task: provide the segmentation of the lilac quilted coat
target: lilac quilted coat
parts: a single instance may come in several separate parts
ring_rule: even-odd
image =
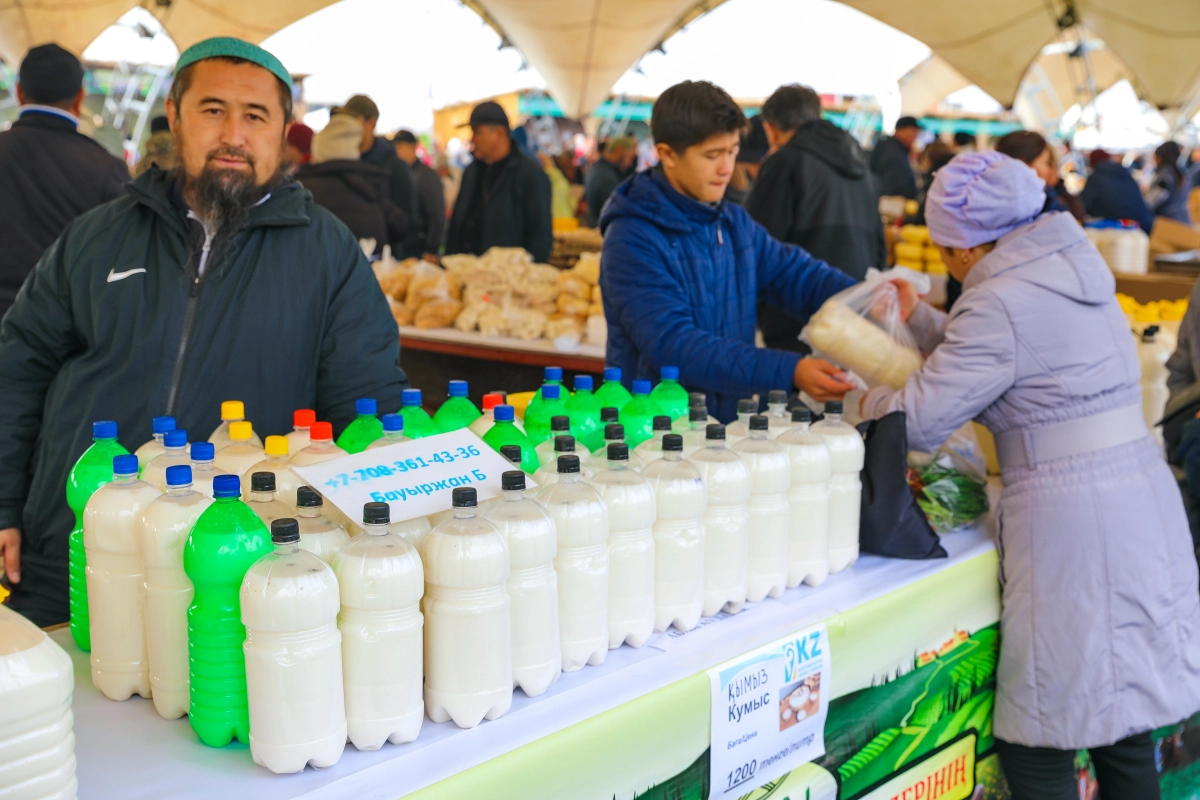
[[[1148,434],[1143,440],[1030,466],[1003,467],[999,520],[1000,577],[1003,588],[1002,636],[994,721],[995,736],[1012,743],[1068,749],[1100,746],[1183,719],[1200,708],[1200,597],[1196,564],[1181,498],[1171,474]],[[877,417],[896,409],[907,412],[909,447],[931,452],[967,421],[977,419],[994,433],[1028,429],[1140,404],[1140,372],[1134,340],[1114,298],[1115,278],[1068,213],[1048,214],[1008,234],[968,273],[962,295],[949,316],[922,305],[909,322],[928,361],[901,390],[873,389],[864,400],[864,416]]]

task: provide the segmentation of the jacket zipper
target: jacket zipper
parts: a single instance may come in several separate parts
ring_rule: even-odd
[[[201,222],[204,229],[205,239],[189,293],[189,298],[184,317],[181,336],[168,394],[165,415],[173,415],[177,393],[182,376],[184,360],[194,322],[202,278],[205,272],[211,248],[213,236],[209,228],[189,210],[188,216]]]

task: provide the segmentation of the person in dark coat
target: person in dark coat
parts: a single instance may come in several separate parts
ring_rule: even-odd
[[[636,159],[636,145],[632,138],[620,137],[606,144],[600,156],[587,172],[585,183],[584,198],[587,205],[587,226],[596,227],[604,204],[627,175],[630,167]]]
[[[477,105],[470,116],[474,159],[464,171],[450,221],[445,250],[446,254],[465,253],[481,255],[493,246],[522,247],[538,262],[544,262],[549,258],[553,243],[550,182],[540,163],[513,145],[507,114],[499,104],[489,101]]]
[[[1147,203],[1155,215],[1163,217],[1191,225],[1191,217],[1188,207],[1188,196],[1192,187],[1191,175],[1179,166],[1182,154],[1180,146],[1175,141],[1166,141],[1155,150],[1154,156],[1156,168],[1151,186],[1147,193]]]
[[[896,122],[894,135],[885,137],[878,142],[870,155],[869,164],[871,170],[876,176],[881,196],[900,196],[910,199],[916,199],[917,195],[916,179],[910,157],[913,144],[922,129],[916,119],[910,116],[903,116]]]
[[[393,145],[398,156],[412,168],[416,184],[418,203],[418,216],[414,227],[409,235],[406,255],[423,258],[436,263],[444,240],[447,219],[442,179],[435,170],[417,157],[417,138],[410,130],[399,130],[393,138]]]
[[[291,76],[275,57],[248,42],[225,37],[201,41],[180,55],[166,108],[180,148],[181,166],[171,174],[152,168],[130,185],[129,195],[89,211],[71,222],[40,260],[0,328],[0,551],[13,592],[7,603],[42,627],[68,619],[68,538],[74,519],[63,490],[72,466],[91,443],[93,420],[116,420],[121,444],[131,451],[150,438],[151,417],[171,414],[193,441],[203,441],[218,424],[221,401],[240,398],[260,434],[290,432],[295,408],[311,408],[337,432],[355,417],[355,398],[372,397],[385,409],[397,409],[407,380],[399,367],[399,333],[369,265],[349,230],[284,173],[284,128],[291,111]],[[230,107],[253,109],[255,123],[242,125],[240,115],[220,113]]]
[[[313,196],[314,201],[330,211],[347,226],[358,240],[372,239],[376,242],[373,254],[380,254],[386,244],[405,238],[411,226],[409,217],[395,205],[390,196],[389,173],[382,167],[359,160],[360,127],[357,120],[344,114],[334,114],[325,128],[314,137],[312,144],[312,162],[299,167],[296,177]]]
[[[885,269],[887,258],[882,222],[878,211],[879,193],[859,144],[846,132],[821,117],[820,97],[809,87],[793,84],[778,88],[763,105],[761,115],[772,154],[766,159],[745,205],[747,212],[775,238],[795,245],[860,281],[869,268]],[[807,318],[798,318],[760,302],[758,323],[767,347],[804,353],[809,351],[797,338]]]
[[[54,43],[31,48],[20,65],[17,94],[20,105],[19,116],[9,131],[0,132],[0,319],[12,305],[23,282],[40,257],[73,218],[95,206],[123,195],[130,178],[126,165],[76,129],[84,95],[82,66],[75,56]]]
[[[1149,233],[1153,225],[1154,214],[1147,205],[1133,176],[1119,163],[1112,161],[1110,154],[1103,150],[1094,150],[1088,156],[1091,173],[1080,195],[1087,215],[1104,219],[1130,219],[1136,221],[1145,232]]]
[[[763,162],[769,154],[770,146],[763,125],[762,113],[752,117],[746,130],[741,136],[734,172],[724,194],[726,200],[744,207],[759,173]]]

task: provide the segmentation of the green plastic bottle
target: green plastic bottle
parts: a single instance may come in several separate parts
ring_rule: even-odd
[[[422,407],[422,393],[420,389],[404,389],[402,393],[402,406],[398,413],[404,418],[404,434],[411,439],[416,439],[437,434],[441,432],[433,420]]]
[[[659,414],[658,405],[651,398],[651,381],[639,379],[632,382],[633,390],[633,397],[619,413],[619,419],[625,430],[626,442],[631,449],[653,436],[653,417]]]
[[[433,420],[440,432],[448,432],[468,427],[473,422],[482,416],[482,412],[468,399],[468,382],[460,380],[451,380],[449,383],[448,398],[433,416]]]
[[[594,394],[602,407],[613,407],[620,411],[632,398],[632,394],[622,385],[622,369],[610,367],[604,369],[603,377],[604,381]]]
[[[520,468],[530,476],[537,470],[539,462],[534,446],[526,436],[514,426],[514,408],[510,405],[497,405],[493,410],[495,424],[483,435],[483,441],[499,453],[504,454],[502,448],[506,445],[516,445],[520,447],[521,455]]]
[[[129,453],[117,440],[117,423],[113,421],[95,421],[93,425],[93,443],[78,460],[70,472],[66,486],[67,503],[75,515],[75,524],[69,535],[69,587],[70,631],[78,647],[85,652],[90,652],[90,626],[86,579],[86,558],[83,540],[83,513],[89,499],[96,490],[113,479],[113,456]]]
[[[562,386],[563,371],[561,367],[550,366],[544,368],[544,377],[543,386],[549,384]],[[527,405],[524,412],[524,418],[528,419],[531,410],[536,414],[538,408],[543,401],[542,389],[539,387]]]
[[[273,549],[267,527],[254,511],[240,500],[240,479],[235,475],[217,475],[213,481],[214,502],[200,515],[184,546],[183,563],[186,574],[194,586],[194,598],[187,611],[190,688],[189,722],[204,744],[214,747],[227,746],[234,738],[249,744],[249,721],[244,651],[245,629],[242,623],[239,592],[245,574],[252,564]]]
[[[582,448],[586,447],[588,452],[603,444],[603,431],[600,420],[602,406],[593,391],[593,378],[589,375],[577,375],[574,379],[574,392],[565,402],[567,413],[570,419],[571,434],[576,437]]]
[[[551,384],[546,384],[541,388],[543,401],[532,410],[527,409],[524,420],[525,433],[531,443],[535,446],[549,438],[551,429],[551,420],[553,416],[562,415],[570,416],[567,410],[565,402],[561,396],[562,389],[561,385]]]
[[[346,427],[335,443],[349,454],[354,454],[364,451],[369,445],[383,436],[384,432],[381,421],[377,417],[377,403],[375,399],[367,398],[360,398],[355,401],[356,418]]]
[[[660,414],[668,416],[672,420],[687,415],[689,407],[689,392],[678,382],[679,376],[679,368],[675,366],[662,366],[660,373],[660,382],[652,391],[650,397],[658,406]]]

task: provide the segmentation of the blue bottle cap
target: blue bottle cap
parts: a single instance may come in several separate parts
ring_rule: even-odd
[[[409,407],[415,406],[419,407],[422,403],[422,393],[420,389],[406,389],[402,391],[402,406]]]
[[[384,432],[398,432],[403,430],[404,426],[404,418],[398,414],[386,414],[382,416],[382,424]]]
[[[468,397],[468,384],[466,381],[458,380],[451,380],[449,383],[449,389],[448,393],[450,397]]]
[[[187,485],[192,482],[192,471],[190,465],[173,465],[166,468],[166,482],[168,486],[178,486]]]
[[[136,475],[139,469],[137,456],[129,454],[118,455],[113,457],[113,474],[122,476]]]
[[[557,381],[561,381],[563,376],[563,371],[561,367],[549,366],[544,368],[544,378],[546,382]]]
[[[166,447],[176,448],[186,446],[188,442],[186,430],[176,429],[165,432],[163,442]]]
[[[93,439],[116,439],[118,434],[116,421],[105,420],[103,421],[95,421],[93,424]]]
[[[552,400],[560,398],[560,386],[557,384],[544,384],[542,387],[542,395],[543,399],[550,399]]]
[[[679,377],[679,368],[676,366],[662,366],[660,372],[660,380],[668,380],[677,381]]]
[[[576,391],[591,391],[593,388],[593,378],[589,375],[576,375],[574,381],[574,387]]]
[[[497,422],[505,421],[510,422],[514,420],[514,408],[510,405],[496,405],[493,410],[494,420]]]
[[[603,374],[603,378],[606,382],[611,381],[620,382],[622,378],[622,371],[620,368],[610,367],[606,367]]]
[[[649,380],[637,379],[632,382],[632,393],[635,395],[648,395],[651,391],[651,383]]]
[[[213,498],[239,497],[241,493],[240,488],[240,478],[236,475],[221,474],[214,477],[213,482]]]
[[[190,455],[193,462],[197,462],[212,461],[215,456],[215,444],[208,442],[196,442],[191,445]]]
[[[360,398],[355,401],[355,410],[357,415],[362,416],[366,415],[373,416],[377,413],[377,403],[375,399],[369,398]]]
[[[170,416],[153,417],[152,424],[152,432],[155,434],[163,434],[176,428],[176,421],[174,417]]]

